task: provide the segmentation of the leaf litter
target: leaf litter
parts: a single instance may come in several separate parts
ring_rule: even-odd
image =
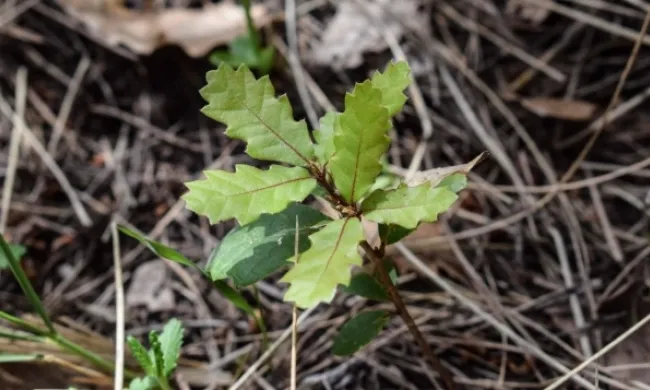
[[[100,240],[107,219],[117,208],[121,217],[192,258],[205,259],[234,224],[224,223],[210,228],[174,208],[184,181],[195,177],[209,163],[231,169],[241,158],[241,145],[221,137],[222,128],[198,113],[203,103],[196,95],[207,67],[181,56],[157,50],[132,64],[86,38],[80,31],[55,21],[48,2],[42,2],[10,22],[11,31],[30,31],[30,38],[0,30],[0,89],[9,106],[14,108],[15,72],[22,65],[30,70],[25,120],[32,130],[47,141],[82,51],[92,58],[87,78],[81,83],[59,146],[52,156],[84,200],[96,223],[90,230],[80,226],[70,211],[65,196],[29,150],[20,150],[19,179],[13,191],[8,227],[13,241],[29,248],[23,265],[33,267],[39,293],[56,286],[52,309],[55,316],[72,318],[68,324],[76,329],[91,326],[107,357],[113,353],[113,324],[85,308],[111,305],[110,248]],[[626,329],[633,320],[634,303],[647,285],[647,168],[628,169],[647,154],[648,133],[642,106],[647,101],[646,48],[642,48],[611,124],[572,178],[574,189],[564,192],[570,208],[554,200],[523,223],[509,224],[485,234],[479,230],[528,207],[501,168],[488,159],[473,168],[469,186],[473,206],[467,202],[437,224],[423,224],[405,242],[432,268],[464,289],[467,298],[501,315],[552,357],[572,368],[584,359],[580,339],[586,339],[595,351]],[[494,105],[495,101],[467,76],[471,71],[493,91],[517,80],[517,92],[529,99],[587,102],[602,108],[612,94],[632,42],[615,36],[616,27],[638,32],[640,19],[616,15],[613,10],[589,8],[592,3],[563,2],[573,11],[589,10],[589,24],[580,16],[549,12],[528,24],[510,19],[504,2],[458,1],[448,2],[458,13],[500,34],[508,45],[515,45],[571,77],[569,84],[558,83],[507,54],[507,50],[453,23],[432,7],[421,10],[428,20],[422,33],[408,28],[384,30],[395,35],[406,57],[429,70],[416,75],[433,128],[433,138],[421,140],[421,120],[415,116],[410,92],[405,112],[395,119],[390,163],[404,172],[421,141],[427,147],[420,171],[464,165],[486,149],[440,78],[440,66],[446,66],[490,136],[498,138],[526,184],[524,192],[550,185],[532,154]],[[524,388],[547,385],[540,378],[557,377],[561,373],[510,341],[504,342],[501,333],[480,321],[465,306],[441,292],[402,258],[400,282],[408,307],[422,324],[426,338],[440,349],[444,363],[457,369],[459,382],[473,388],[497,387]],[[395,332],[400,325],[389,322],[385,334],[367,346],[361,354],[345,360],[322,358],[332,348],[322,336],[365,309],[379,309],[377,304],[340,295],[331,307],[317,309],[299,335],[300,383],[325,383],[332,388],[431,388],[415,346]],[[212,378],[227,387],[236,380],[238,361],[247,368],[262,354],[259,331],[217,293],[193,294],[194,288],[209,292],[208,286],[190,273],[169,276],[164,283],[175,287],[177,302],[171,310],[152,313],[142,304],[127,319],[127,331],[140,335],[161,324],[161,317],[179,316],[190,327],[183,354],[206,362],[212,359],[223,364]],[[332,101],[396,57],[376,35],[371,41],[342,51],[348,58],[311,67],[308,51],[302,53],[306,73]],[[541,117],[515,101],[505,101],[508,110],[522,125],[560,177],[583,145],[561,142],[588,125],[553,115]],[[641,388],[629,380],[646,381],[631,365],[647,361],[647,351],[638,342],[634,352],[618,351],[581,373],[588,381],[618,388]],[[298,38],[308,47],[317,48],[319,35],[330,27],[331,5],[299,3]],[[272,319],[271,333],[285,329],[291,311],[280,301],[285,289],[271,279],[259,282],[260,311]],[[122,240],[125,270],[132,274],[152,257],[132,240]],[[0,276],[3,294],[2,309],[20,313],[27,311],[11,278],[4,271]],[[279,92],[288,92],[298,120],[304,117],[289,73],[276,72],[270,77]],[[272,358],[271,370],[259,376],[277,388],[289,386],[282,368],[286,358],[278,351]],[[0,110],[0,162],[5,163],[12,116]],[[558,258],[565,249],[575,286],[568,288]],[[614,262],[605,235],[619,241],[624,265]],[[193,361],[191,379],[204,386],[206,368]],[[554,225],[565,240],[565,247],[555,248],[546,228]],[[569,298],[574,296],[585,314],[583,326],[578,326]],[[115,166],[89,163],[89,155],[114,156]],[[128,193],[136,200],[131,206],[117,205],[115,200]],[[97,115],[96,105],[111,106],[111,114]],[[67,246],[52,246],[59,237],[73,237]],[[158,220],[151,216],[156,209],[166,210]],[[592,200],[592,191],[600,193],[601,202]],[[50,272],[67,266],[71,273]],[[637,11],[631,1],[620,6]],[[550,113],[547,102],[536,104]],[[555,2],[517,1],[522,4]],[[24,351],[35,346],[19,344]]]

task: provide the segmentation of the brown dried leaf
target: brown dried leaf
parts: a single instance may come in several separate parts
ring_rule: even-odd
[[[205,55],[216,46],[225,44],[246,33],[247,26],[243,8],[229,0],[216,4],[207,4],[201,9],[170,8],[166,9],[138,11],[119,7],[108,1],[58,0],[68,12],[80,20],[100,39],[112,46],[124,45],[137,54],[150,54],[158,48],[165,45],[179,45],[189,56],[198,57]],[[264,5],[253,5],[251,11],[254,23],[258,28],[268,23],[270,18]]]
[[[551,117],[559,119],[575,121],[583,121],[592,119],[595,115],[597,108],[595,104],[586,101],[549,98],[540,97],[542,98],[525,98],[520,101],[523,107],[536,114],[543,117]]]
[[[431,186],[434,187],[446,177],[455,173],[461,173],[466,174],[470,172],[476,164],[482,160],[486,153],[482,153],[468,163],[452,166],[438,168],[417,172],[409,179],[405,179],[404,182],[409,186],[417,186],[425,182],[430,182]]]

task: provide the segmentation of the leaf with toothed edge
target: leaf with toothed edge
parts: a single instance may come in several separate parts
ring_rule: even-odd
[[[287,167],[274,165],[265,171],[248,165],[236,165],[234,173],[217,170],[204,172],[206,179],[192,181],[185,184],[190,190],[181,197],[187,202],[187,208],[200,215],[207,216],[212,224],[235,217],[242,226],[255,220],[262,214],[274,214],[283,210],[292,202],[298,202],[303,200],[313,191],[317,184],[316,180],[312,177],[307,169],[300,167]]]
[[[389,116],[393,116],[401,110],[407,100],[406,96],[403,92],[411,82],[410,73],[410,69],[408,63],[403,60],[398,62],[392,62],[388,65],[383,73],[376,71],[371,78],[371,82],[374,87],[380,90],[382,97],[381,104],[387,108]]]
[[[181,323],[178,319],[172,318],[164,327],[159,339],[163,356],[163,375],[168,376],[176,367],[179,356],[183,338],[183,328]]]
[[[383,224],[395,224],[407,229],[413,229],[421,222],[433,222],[437,220],[439,214],[449,209],[459,197],[447,187],[439,187],[433,188],[426,182],[416,187],[410,187],[403,185],[393,190],[378,190],[371,194],[362,204],[363,215],[369,220]]]
[[[357,85],[351,94],[347,94],[345,98],[345,110],[334,124],[334,141],[335,153],[330,162],[330,170],[336,187],[341,193],[345,200],[351,203],[360,200],[373,185],[382,168],[380,160],[389,147],[390,139],[387,134],[391,126],[387,109],[381,105],[382,96],[380,91],[372,86],[370,80]]]
[[[207,85],[200,90],[200,94],[209,104],[201,109],[205,115],[227,125],[226,133],[229,137],[247,142],[246,153],[255,159],[283,162],[294,165],[303,166],[309,165],[314,156],[314,148],[309,136],[307,126],[304,120],[294,121],[292,108],[286,94],[276,98],[274,89],[268,76],[257,79],[249,69],[243,65],[236,70],[226,63],[222,63],[218,68],[207,73]]]
[[[313,133],[315,139],[317,143],[314,147],[316,156],[319,162],[324,165],[327,164],[330,159],[334,154],[335,150],[333,139],[335,126],[340,117],[341,113],[337,112],[327,112],[324,116],[320,118],[319,129],[316,129]]]
[[[363,262],[358,250],[358,243],[364,239],[364,233],[361,223],[357,218],[350,217],[331,222],[319,231],[309,236],[311,243],[310,249],[297,256],[288,260],[295,264],[291,270],[285,274],[281,281],[291,284],[285,295],[284,300],[295,302],[296,306],[304,309],[315,306],[320,302],[330,302],[334,297],[338,285],[348,285],[351,278],[351,268],[355,265],[360,266]]]

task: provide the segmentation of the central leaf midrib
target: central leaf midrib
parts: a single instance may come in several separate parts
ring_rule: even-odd
[[[287,141],[277,132],[269,125],[248,106],[245,99],[242,104],[249,112],[252,115],[266,128],[297,155],[301,159],[306,163],[309,164],[309,160],[304,156],[292,145]],[[261,104],[264,106],[264,103]]]
[[[243,192],[236,193],[230,194],[226,194],[225,197],[234,197],[251,194],[258,192],[267,190],[273,188],[299,181],[303,180],[312,179],[310,176],[305,176],[307,177],[303,177],[289,180],[279,183],[274,184],[269,186]]]
[[[347,218],[344,222],[339,233],[332,251],[331,252],[324,267],[322,272],[318,276],[316,286],[320,283],[322,277],[326,272],[332,260],[340,245],[347,225],[351,218]]]
[[[355,167],[353,177],[350,202],[354,202],[354,197],[356,186],[358,173],[358,169],[360,158],[359,158],[361,147],[361,145],[363,141],[363,130],[358,133],[359,135],[359,140],[356,154],[355,163]]]

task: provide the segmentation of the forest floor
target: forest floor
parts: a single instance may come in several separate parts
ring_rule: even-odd
[[[278,94],[287,94],[298,120],[342,107],[345,93],[396,58],[409,61],[414,79],[404,111],[395,118],[389,163],[405,169],[413,164],[421,170],[465,163],[484,152],[488,155],[469,175],[470,183],[457,205],[435,224],[424,224],[399,247],[388,248],[399,272],[399,290],[429,344],[462,389],[543,389],[601,349],[650,313],[650,71],[650,37],[645,34],[616,102],[608,111],[650,7],[646,1],[509,0],[297,1],[295,18],[283,8],[293,1],[258,1],[272,17],[262,28],[265,40],[276,47],[277,59],[270,76]],[[236,163],[252,163],[241,142],[226,138],[223,127],[200,113],[204,102],[198,93],[213,66],[194,44],[158,46],[149,40],[138,50],[132,37],[119,46],[109,41],[130,17],[146,19],[147,10],[122,9],[91,25],[90,10],[74,14],[60,6],[76,1],[4,1],[0,6],[0,173],[11,197],[0,228],[7,239],[28,249],[21,263],[50,314],[73,338],[112,360],[116,321],[114,265],[110,221],[128,225],[203,264],[234,222],[213,225],[186,210],[180,196],[187,190],[183,183],[198,177],[207,166],[231,170]],[[178,389],[227,389],[246,372],[245,389],[288,389],[292,306],[282,301],[285,286],[276,275],[243,292],[266,320],[271,342],[282,340],[264,365],[256,365],[264,353],[261,330],[195,271],[161,260],[129,237],[120,236],[120,251],[126,297],[126,334],[143,338],[171,318],[180,318],[186,329],[180,367],[172,381]],[[331,351],[333,337],[347,319],[365,309],[391,306],[340,294],[331,303],[304,314],[298,332],[297,384],[304,389],[435,389],[437,380],[398,315],[391,319],[379,337],[352,357],[336,357]],[[0,389],[112,387],[110,376],[72,369],[84,363],[45,344],[18,344],[0,339],[0,352],[48,353],[69,363],[0,363]],[[649,389],[650,383],[650,328],[646,325],[558,388]],[[0,269],[0,310],[21,316],[33,313],[10,271]],[[9,145],[17,127],[24,134],[13,158]],[[288,66],[292,51],[301,59],[299,68]],[[15,180],[8,184],[9,167],[15,167]]]

